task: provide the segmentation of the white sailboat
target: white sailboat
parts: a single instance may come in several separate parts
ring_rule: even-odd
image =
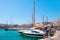
[[[32,25],[32,28],[29,28],[24,30],[19,30],[19,33],[20,33],[26,36],[29,36],[29,37],[36,37],[39,38],[42,37],[43,38],[45,36],[46,32],[44,32],[43,30],[35,29],[36,27],[35,27],[35,0],[34,0],[34,9],[33,10],[34,10],[33,15],[32,15],[32,24],[34,24]],[[33,26],[34,25],[34,26]],[[34,28],[35,27],[35,28]]]

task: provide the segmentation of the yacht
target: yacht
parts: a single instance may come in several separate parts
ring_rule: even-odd
[[[40,38],[40,37],[44,38],[46,33],[45,31],[33,28],[34,27],[38,28],[35,26],[35,0],[34,1],[34,5],[32,18],[32,28],[28,28],[24,30],[23,29],[18,31],[20,32],[18,33],[25,35],[25,36],[34,37]]]
[[[35,29],[31,28],[23,30],[21,30],[18,32],[25,36],[32,37],[41,38],[45,38],[45,36],[46,32],[42,30]]]

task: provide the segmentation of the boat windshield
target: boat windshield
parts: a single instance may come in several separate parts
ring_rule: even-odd
[[[40,32],[34,31],[31,32],[38,33]]]

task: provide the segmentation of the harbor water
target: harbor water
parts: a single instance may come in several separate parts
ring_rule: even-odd
[[[17,31],[5,31],[4,29],[0,29],[0,40],[40,40],[36,38],[34,38],[23,36]]]

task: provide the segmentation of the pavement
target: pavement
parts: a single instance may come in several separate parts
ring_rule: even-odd
[[[56,31],[56,32],[53,37],[49,37],[44,39],[39,39],[42,40],[60,40],[60,31]]]

